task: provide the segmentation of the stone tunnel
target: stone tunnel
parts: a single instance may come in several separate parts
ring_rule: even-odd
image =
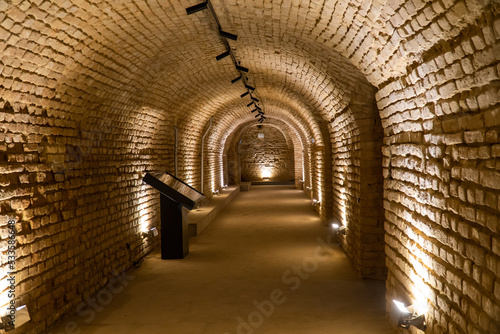
[[[100,290],[116,273],[130,268],[128,246],[136,258],[146,257],[159,243],[141,236],[141,231],[160,225],[159,193],[142,181],[145,171],[168,171],[206,195],[208,199],[228,185],[259,181],[289,182],[317,204],[314,208],[324,225],[339,224],[346,230],[338,242],[361,278],[386,281],[387,310],[394,298],[426,306],[427,333],[500,333],[500,3],[495,0],[338,0],[242,1],[208,0],[194,14],[185,10],[199,3],[191,0],[0,0],[0,231],[1,235],[0,306],[5,311],[11,302],[8,278],[15,274],[15,304],[28,306],[31,320],[14,333],[45,333],[60,319],[73,312],[79,303]],[[11,247],[15,250],[15,267],[9,268]]]

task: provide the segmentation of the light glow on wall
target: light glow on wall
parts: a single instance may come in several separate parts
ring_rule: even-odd
[[[321,207],[322,199],[322,191],[323,193],[322,184],[322,179],[323,177],[321,168],[318,168],[318,174],[317,187],[318,201],[320,204]],[[318,158],[317,158],[321,164],[321,167],[323,164],[323,157],[322,153],[318,153]]]
[[[263,179],[270,179],[272,174],[272,171],[270,167],[262,167],[261,170],[261,175]]]
[[[142,233],[147,233],[149,230],[150,212],[148,208],[147,203],[146,185],[142,184],[141,187],[138,209],[139,215],[139,232]]]
[[[224,164],[223,157],[224,147],[223,145],[220,151],[220,155],[219,159],[220,165],[220,187],[223,188],[225,187],[224,176]]]
[[[8,296],[8,287],[10,284],[8,280],[6,279],[8,278],[7,273],[7,267],[3,267],[5,268],[0,269],[0,278],[1,276],[0,285],[0,311],[0,315],[4,315],[7,308],[6,307],[9,302],[10,302],[10,298]]]
[[[415,219],[411,212],[407,211],[403,214],[410,224],[408,224],[404,232],[408,237],[405,247],[409,250],[407,258],[410,264],[413,269],[409,270],[408,275],[410,282],[409,291],[414,301],[413,304],[415,311],[419,314],[426,314],[428,310],[428,302],[433,293],[431,288],[427,282],[432,274],[428,268],[432,268],[433,259],[425,251],[425,239],[413,230],[415,226],[426,225]],[[426,231],[428,232],[427,237],[433,237],[432,231]]]
[[[341,204],[340,202],[341,217],[341,221],[344,226],[348,227],[347,215],[346,214],[346,202],[347,200],[345,182],[346,184],[344,173],[340,174],[341,183],[340,192],[340,196]]]

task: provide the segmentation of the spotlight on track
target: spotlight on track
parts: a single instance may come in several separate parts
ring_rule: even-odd
[[[241,93],[241,98],[242,98],[248,95],[250,93],[248,91],[246,92],[242,94]]]
[[[223,53],[217,56],[216,55],[216,60],[218,61],[230,55],[230,51],[227,51]]]
[[[221,37],[223,37],[227,39],[230,39],[236,41],[238,37],[237,35],[233,34],[220,30],[219,32]]]
[[[250,112],[255,113],[253,112],[260,110],[256,108],[257,109],[255,109]]]
[[[246,72],[248,73],[249,71],[249,69],[239,65],[236,65],[236,69],[241,71]]]
[[[240,76],[232,80],[231,81],[232,85],[233,84],[242,79],[242,78],[241,74]]]
[[[255,88],[247,84],[245,84],[245,87],[250,90],[254,91],[255,89]]]
[[[259,99],[255,98],[256,97],[251,96],[251,99],[256,102],[259,102]]]
[[[189,16],[190,15],[203,10],[207,9],[208,4],[209,3],[205,2],[186,8],[186,11]]]
[[[252,105],[256,102],[253,101],[251,102],[248,104],[247,103],[247,107],[253,106]]]

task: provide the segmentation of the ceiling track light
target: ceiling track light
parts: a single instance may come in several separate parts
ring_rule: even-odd
[[[244,74],[250,72],[248,68],[241,66],[241,62],[237,61],[230,47],[228,39],[229,40],[237,41],[238,37],[237,35],[223,30],[216,13],[212,5],[209,0],[203,0],[205,1],[186,8],[187,15],[191,15],[200,11],[208,9],[215,22],[218,31],[226,50],[226,51],[214,57],[219,61],[229,56],[231,57],[236,69],[240,75],[234,79],[231,80],[231,85],[241,80],[242,80],[247,91],[241,95],[242,98],[248,95],[250,95],[252,101],[247,106],[249,107],[255,104],[255,108],[252,112],[258,111],[258,115],[263,115],[262,110],[257,104],[260,100],[252,96],[256,88],[247,83],[248,78]],[[258,120],[262,122],[262,118]]]
[[[236,65],[236,69],[247,73],[249,72],[249,69],[239,65]]]
[[[216,60],[218,61],[230,55],[230,51],[227,51],[223,53],[217,56],[216,55]]]
[[[231,81],[232,85],[233,84],[242,79],[242,78],[241,74],[240,76],[232,80]]]
[[[209,3],[205,2],[186,8],[186,11],[189,16],[190,15],[203,10],[207,9],[208,4]]]
[[[226,38],[226,39],[230,39],[236,41],[238,37],[237,35],[226,32],[222,30],[219,30],[220,36]]]

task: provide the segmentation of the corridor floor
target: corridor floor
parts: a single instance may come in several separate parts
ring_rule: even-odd
[[[102,294],[99,309],[82,308],[80,314],[61,323],[60,327],[49,332],[53,334],[70,333],[99,334],[135,333],[216,334],[318,334],[327,333],[342,334],[355,333],[386,334],[392,332],[385,315],[385,282],[359,279],[345,255],[335,244],[327,244],[328,228],[321,223],[303,192],[290,186],[253,186],[249,192],[242,192],[236,198],[201,235],[190,239],[190,254],[183,260],[160,260],[159,250],[152,253],[139,269],[128,272],[128,285],[120,292]],[[64,326],[73,328],[69,333]]]

